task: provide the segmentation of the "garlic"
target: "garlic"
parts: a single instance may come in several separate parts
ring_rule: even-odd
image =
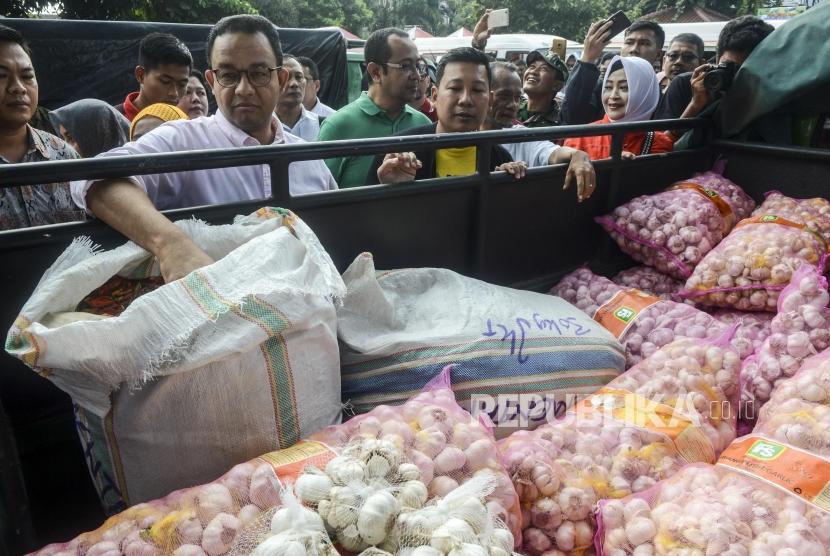
[[[250,555],[253,556],[303,556],[307,554],[306,547],[301,541],[288,538],[282,535],[275,535],[268,538],[257,546]]]
[[[396,497],[402,507],[410,509],[420,509],[426,502],[429,495],[427,486],[418,480],[411,480],[399,485]]]
[[[555,538],[557,547],[563,551],[568,552],[575,548],[575,530],[574,523],[570,521],[564,521],[555,532]]]
[[[458,487],[458,482],[451,478],[446,476],[438,476],[433,479],[429,486],[429,492],[430,496],[439,497],[443,497]]]
[[[420,481],[421,476],[419,468],[415,465],[411,463],[402,463],[397,470],[397,479],[400,481]]]
[[[419,413],[417,423],[422,430],[432,428],[440,431],[445,434],[449,432],[451,428],[451,423],[448,415],[445,410],[435,406],[425,408]]]
[[[285,507],[281,508],[274,513],[271,522],[271,532],[277,534],[292,531],[316,531],[325,532],[325,527],[321,518],[316,512],[302,506],[298,505],[294,507]]]
[[[264,463],[258,466],[254,471],[251,478],[250,491],[250,501],[264,510],[271,508],[279,504],[280,499],[278,485],[273,467],[270,464]]]
[[[433,427],[419,431],[415,436],[414,448],[421,452],[429,458],[435,458],[446,446],[446,434],[437,428]]]
[[[408,552],[409,556],[442,556],[445,554],[443,552],[434,548],[430,546],[421,546],[415,548]],[[405,550],[400,553],[402,555],[406,553]]]
[[[462,543],[456,548],[455,548],[448,553],[448,556],[489,556],[489,551],[485,548],[479,545],[471,543]]]
[[[233,497],[229,489],[221,483],[213,483],[204,486],[200,491],[197,497],[197,512],[200,518],[205,522],[212,520],[216,515],[220,513],[233,511],[234,502]]]
[[[466,455],[462,450],[454,446],[446,446],[434,459],[435,471],[440,474],[447,474],[460,469],[466,464]]]
[[[434,464],[431,458],[428,457],[420,451],[413,449],[410,454],[413,464],[417,466],[420,472],[420,480],[426,484],[430,484],[434,477]]]
[[[103,541],[94,545],[88,550],[87,554],[91,556],[114,556],[120,554],[119,545],[111,541]]]
[[[369,546],[363,540],[355,524],[352,524],[342,529],[338,529],[336,536],[338,543],[344,548],[352,552],[360,552]]]
[[[654,538],[656,534],[656,527],[653,521],[646,517],[636,517],[628,522],[625,527],[626,534],[630,543],[635,546],[644,544]]]
[[[207,556],[207,553],[203,550],[201,546],[194,544],[182,544],[172,552],[172,556]],[[115,553],[117,554],[121,554],[120,550]],[[91,555],[91,550],[86,553]]]
[[[394,556],[394,554],[384,550],[382,550],[376,547],[369,547],[360,553],[358,556]]]
[[[241,510],[237,513],[237,517],[243,525],[246,525],[261,515],[262,511],[259,507],[253,504],[249,504],[239,509]],[[199,532],[197,536],[194,529],[193,538],[196,543],[201,535],[201,527],[199,524]]]
[[[733,212],[734,218],[726,218],[706,195],[689,189],[671,189],[657,194],[637,197],[617,209],[610,215],[597,218],[597,222],[604,228],[626,253],[635,259],[666,274],[682,279],[686,279],[702,257],[730,231],[735,222],[749,216],[756,203],[737,186],[713,171],[689,178],[703,190],[715,191]]]
[[[364,480],[366,475],[366,465],[361,461],[348,456],[337,456],[328,462],[325,469],[325,472],[334,484],[341,486],[346,485],[352,482],[360,482]]]
[[[496,465],[492,448],[492,442],[488,439],[480,439],[474,441],[466,448],[464,453],[470,470],[474,471],[488,467],[495,467]]]
[[[231,546],[236,535],[241,526],[241,522],[234,516],[226,513],[219,513],[205,526],[201,542],[203,550],[210,556],[219,556],[227,553]]]
[[[314,504],[319,502],[324,499],[328,498],[329,492],[333,485],[332,481],[326,474],[306,472],[298,477],[294,485],[295,492],[301,500]]]
[[[445,524],[440,526],[433,531],[429,545],[445,553],[451,551],[465,540],[470,540],[475,537],[475,533],[470,525],[464,520],[457,518],[449,518]]]
[[[382,490],[373,494],[366,499],[359,511],[357,522],[357,529],[364,542],[371,545],[380,544],[385,539],[400,508],[398,502],[390,492]]]

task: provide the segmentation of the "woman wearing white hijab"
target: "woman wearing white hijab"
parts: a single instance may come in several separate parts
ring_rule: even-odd
[[[603,81],[602,101],[606,116],[593,124],[644,121],[650,119],[659,101],[660,94],[658,81],[653,68],[650,63],[640,58],[615,56],[611,61]],[[630,159],[639,155],[672,151],[673,142],[667,133],[660,132],[627,133],[624,138],[623,151],[623,158]],[[611,143],[611,135],[569,139],[564,142],[566,146],[585,151],[594,160],[610,157]]]

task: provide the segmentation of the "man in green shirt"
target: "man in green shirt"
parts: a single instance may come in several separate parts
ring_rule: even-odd
[[[406,32],[395,28],[388,28],[373,32],[367,40],[364,50],[370,89],[354,101],[326,118],[321,127],[318,140],[323,141],[371,138],[390,136],[413,127],[431,123],[428,117],[407,105],[414,97],[420,80],[417,48]],[[329,159],[325,161],[341,189],[365,185],[367,174],[375,155],[367,155]]]

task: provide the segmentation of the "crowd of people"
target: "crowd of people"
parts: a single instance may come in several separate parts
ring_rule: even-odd
[[[283,53],[277,30],[265,17],[246,15],[226,17],[211,28],[207,42],[208,69],[198,72],[188,47],[173,35],[153,32],[141,41],[135,75],[138,88],[115,107],[96,99],[82,99],[50,112],[39,106],[36,72],[25,37],[15,30],[0,25],[0,161],[13,163],[295,143],[502,129],[695,117],[714,100],[702,81],[713,66],[728,62],[738,67],[773,28],[756,17],[746,16],[728,22],[720,35],[714,65],[705,60],[703,40],[692,34],[676,35],[664,51],[665,34],[658,23],[638,20],[627,29],[620,54],[607,53],[611,21],[600,21],[589,27],[580,58],[535,50],[517,64],[493,60],[486,55],[489,10],[477,23],[470,46],[451,50],[436,63],[422,56],[406,32],[391,27],[373,32],[364,45],[367,89],[355,101],[335,111],[317,98],[321,84],[318,66],[309,58]],[[0,230],[97,217],[158,256],[164,277],[170,281],[212,260],[158,211],[166,209],[269,198],[271,185],[270,166],[262,165],[4,188],[0,192]],[[289,191],[294,195],[374,184],[397,183],[426,178],[472,175],[477,171],[477,154],[475,146],[292,162],[289,167]],[[493,170],[504,170],[520,180],[528,167],[568,163],[565,187],[574,187],[579,202],[593,194],[596,184],[592,161],[610,156],[610,135],[555,141],[531,141],[494,146],[489,156]],[[669,151],[678,137],[668,132],[630,133],[625,138],[623,158]],[[212,93],[218,110],[210,115],[208,91]]]

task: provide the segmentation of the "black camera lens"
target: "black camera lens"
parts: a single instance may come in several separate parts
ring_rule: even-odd
[[[704,77],[704,87],[711,93],[726,92],[730,87],[737,70],[737,66],[732,62],[723,62],[713,69],[709,70]]]
[[[724,90],[725,77],[722,71],[715,69],[706,74],[704,78],[704,85],[707,90],[714,92]]]

